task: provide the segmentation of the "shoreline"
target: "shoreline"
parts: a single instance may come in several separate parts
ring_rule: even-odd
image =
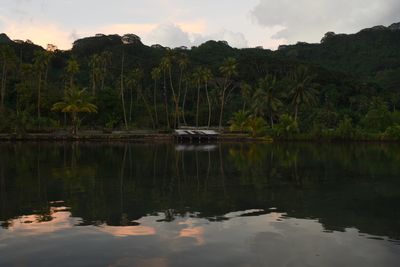
[[[180,142],[176,141],[175,135],[170,133],[121,133],[80,133],[77,135],[65,134],[43,133],[10,134],[8,133],[0,134],[0,142],[32,141],[44,142],[59,141],[69,141],[76,142],[74,141],[95,142],[111,142],[115,141],[144,143],[149,142],[165,142],[188,143],[196,144],[218,142],[273,142],[273,140],[268,138],[254,138],[244,134],[223,134],[215,138],[198,142]]]
[[[400,144],[400,140],[380,139],[314,139],[297,138],[283,139],[274,139],[267,137],[252,137],[246,134],[242,134],[230,133],[222,134],[215,138],[208,140],[204,140],[200,142],[181,142],[177,141],[174,134],[170,133],[139,133],[129,132],[101,133],[88,133],[82,132],[77,135],[50,133],[30,133],[22,134],[4,133],[0,134],[0,143],[9,142],[57,142],[61,141],[80,142],[121,142],[144,143],[148,143],[152,142],[159,143],[164,143],[201,144],[220,142],[232,142],[255,143],[339,143],[387,143]]]

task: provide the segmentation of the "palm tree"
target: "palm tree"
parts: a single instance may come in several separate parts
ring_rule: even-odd
[[[131,73],[128,84],[130,84],[131,94],[130,101],[130,111],[129,120],[131,121],[132,106],[133,100],[132,94],[133,88],[134,86],[136,89],[138,94],[142,99],[149,116],[152,122],[153,129],[155,129],[155,124],[151,110],[146,98],[145,94],[144,94],[142,86],[142,82],[143,76],[144,76],[143,71],[138,68],[135,68]]]
[[[203,77],[201,76],[203,75],[202,71],[203,71],[201,67],[198,67],[193,74],[194,80],[196,81],[197,87],[197,92],[196,117],[196,127],[199,127],[199,115],[200,97],[200,85]]]
[[[241,85],[240,90],[241,88],[241,94],[243,101],[243,105],[242,110],[244,111],[246,110],[246,106],[248,102],[251,102],[253,94],[253,88],[248,84],[244,82]]]
[[[231,83],[230,78],[236,75],[237,75],[237,63],[236,59],[232,58],[229,58],[225,59],[222,65],[219,69],[221,73],[224,77],[224,81],[222,89],[221,100],[221,106],[219,122],[219,128],[222,128],[222,124],[223,114],[225,102],[226,92],[229,87],[230,87]]]
[[[47,77],[50,61],[52,56],[51,52],[47,51],[36,51],[34,55],[34,67],[37,72],[38,81],[37,90],[37,116],[39,120],[41,116],[41,95],[42,89],[43,79],[44,77],[44,85],[48,84],[47,83]],[[39,122],[39,128],[40,126],[40,120]]]
[[[168,49],[166,54],[162,60],[162,65],[164,70],[168,71],[170,86],[172,92],[173,100],[175,106],[174,119],[174,127],[176,127],[179,122],[179,104],[178,100],[177,95],[174,88],[172,76],[172,67],[175,57],[173,50],[169,49]]]
[[[170,128],[169,114],[168,105],[168,94],[166,86],[166,72],[168,68],[169,64],[168,59],[167,61],[164,57],[161,61],[160,66],[159,68],[162,70],[163,74],[163,89],[164,101],[166,113],[166,117],[167,127]]]
[[[185,89],[182,101],[182,118],[185,125],[187,125],[185,113],[185,109],[186,101],[187,97],[188,87],[191,82],[192,75],[189,73],[185,73],[184,78],[183,76],[183,81],[185,84]]]
[[[89,61],[90,73],[91,79],[92,95],[95,96],[96,94],[97,84],[100,80],[102,75],[103,69],[103,59],[100,54],[95,54],[90,57]]]
[[[179,85],[177,98],[176,109],[178,112],[181,97],[182,85],[183,79],[183,75],[189,63],[189,60],[187,54],[183,53],[182,53],[178,56],[177,61],[180,70],[179,81]],[[178,126],[180,123],[180,116],[178,116]],[[185,124],[185,121],[184,122]]]
[[[157,94],[156,96],[157,88],[157,81],[159,81],[161,77],[161,69],[158,67],[156,67],[152,69],[151,76],[154,82],[153,93],[153,101],[155,116],[155,122],[157,128],[158,126],[158,120],[157,103]]]
[[[129,122],[133,121],[132,120],[133,100],[133,92],[136,87],[137,92],[139,93],[138,89],[143,78],[143,71],[137,68],[135,68],[127,75],[126,80],[126,84],[129,88],[130,92],[130,96],[129,115]]]
[[[67,64],[66,71],[69,76],[70,80],[70,87],[73,87],[74,85],[74,80],[75,74],[77,74],[79,72],[80,68],[79,64],[76,59],[72,58],[70,58],[67,62]]]
[[[316,95],[319,93],[314,89],[315,85],[313,82],[314,76],[310,75],[307,67],[303,66],[299,66],[293,74],[291,78],[292,83],[292,87],[289,93],[295,110],[294,116],[295,122],[297,122],[298,114],[299,107],[303,104],[312,104],[316,102]]]
[[[264,116],[266,112],[270,120],[270,124],[273,129],[274,126],[274,117],[279,108],[283,105],[282,101],[279,99],[284,96],[278,90],[278,83],[276,77],[267,76],[258,81],[258,85],[255,92],[253,96],[253,110],[255,116]]]
[[[121,65],[120,83],[120,92],[122,105],[123,113],[125,128],[127,131],[128,129],[128,124],[127,120],[125,104],[124,87],[124,66],[125,56],[124,51],[122,52]]]
[[[205,91],[208,104],[208,122],[207,126],[210,127],[211,123],[211,104],[209,95],[208,90],[208,83],[212,78],[212,74],[211,70],[207,68],[203,68],[201,73],[202,75],[202,79],[205,84]]]
[[[86,93],[85,89],[81,90],[76,87],[71,87],[66,93],[62,101],[54,104],[51,110],[53,111],[57,111],[65,113],[70,113],[72,117],[73,130],[73,134],[76,135],[78,130],[78,126],[80,122],[79,113],[97,113],[97,106],[91,103],[91,99]]]

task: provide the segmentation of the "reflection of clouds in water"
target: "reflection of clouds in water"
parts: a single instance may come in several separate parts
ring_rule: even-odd
[[[182,229],[179,234],[179,237],[182,238],[182,237],[187,238],[194,238],[196,241],[198,245],[202,245],[205,243],[204,236],[204,228],[202,227],[192,227],[194,228],[189,227],[189,228]]]
[[[41,221],[41,215],[30,215],[22,216],[16,219],[8,220],[9,226],[4,235],[0,236],[0,240],[11,236],[30,236],[37,235],[48,234],[67,229],[70,229],[81,222],[81,218],[75,218],[71,217],[71,213],[64,207],[51,207],[50,210],[49,217],[49,221]]]
[[[137,236],[144,236],[153,235],[157,234],[155,228],[151,227],[143,226],[111,226],[103,225],[99,227],[98,226],[98,230],[105,233],[110,234],[114,236],[120,237]]]
[[[197,245],[203,245],[205,244],[204,233],[204,227],[197,225],[198,223],[199,225],[199,220],[191,218],[184,221],[178,223],[178,225],[182,225],[187,227],[181,229],[179,233],[178,238],[192,238],[196,240]]]
[[[25,216],[13,221],[9,229],[0,230],[0,240],[8,239],[24,245],[28,237],[35,235],[47,250],[39,250],[46,255],[54,253],[54,246],[63,247],[70,242],[84,242],[80,247],[68,246],[73,255],[80,255],[82,247],[89,257],[97,253],[110,259],[109,266],[186,266],[189,261],[194,266],[228,265],[243,266],[397,266],[398,255],[400,247],[385,241],[371,240],[363,236],[355,229],[348,229],[344,232],[324,233],[324,227],[316,220],[288,218],[283,213],[273,212],[262,215],[263,210],[251,210],[231,212],[222,216],[230,220],[220,222],[211,222],[207,219],[184,216],[177,216],[173,222],[157,222],[164,215],[146,216],[137,221],[141,225],[135,226],[78,226],[80,219],[71,217],[70,213],[63,208],[59,211],[53,210],[52,221],[38,223],[36,215]],[[16,248],[11,241],[9,246],[0,248],[7,255]],[[22,223],[31,219],[33,223]],[[57,235],[58,239],[48,238]],[[257,217],[251,214],[262,214]]]

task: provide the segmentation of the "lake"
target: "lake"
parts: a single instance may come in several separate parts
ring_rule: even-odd
[[[0,266],[268,266],[400,266],[400,144],[214,144],[193,146],[168,144],[132,144],[72,143],[0,143]]]

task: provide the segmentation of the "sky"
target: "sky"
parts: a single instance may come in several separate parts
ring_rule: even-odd
[[[275,49],[282,44],[291,44],[299,41],[310,42],[319,42],[326,32],[331,31],[338,33],[354,33],[364,28],[380,25],[387,26],[400,20],[400,0],[206,0],[31,0],[0,0],[0,32],[4,32],[12,39],[30,40],[45,47],[49,43],[57,45],[61,49],[69,49],[76,39],[100,33],[107,34],[117,34],[134,33],[141,37],[143,42],[148,45],[157,44],[172,47],[185,46],[189,47],[198,45],[208,40],[226,40],[231,46],[240,48],[262,46],[269,49]]]

